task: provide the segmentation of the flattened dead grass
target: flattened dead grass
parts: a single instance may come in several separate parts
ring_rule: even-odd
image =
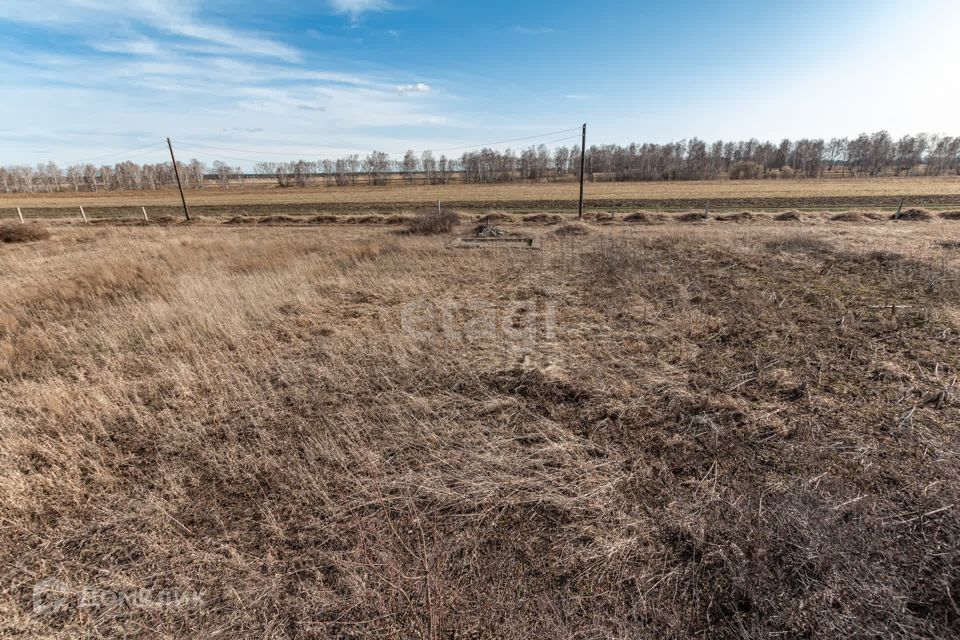
[[[956,377],[960,371],[960,264],[934,242],[945,225],[821,226],[814,229],[753,225],[621,226],[571,242],[543,232],[542,251],[449,250],[442,237],[401,235],[377,226],[335,225],[311,230],[273,226],[67,228],[29,252],[0,252],[0,363],[0,576],[4,634],[25,636],[310,637],[532,638],[593,637],[953,637],[960,629],[955,603],[960,573],[960,468]],[[555,327],[536,321],[530,342],[501,331],[491,338],[443,330],[442,302],[461,331],[480,302],[502,312],[512,302],[526,302],[509,326],[555,311]],[[187,589],[203,593],[198,606],[77,609],[83,589]],[[51,575],[72,589],[63,610],[45,617],[32,613],[33,586]],[[435,330],[422,337],[403,329],[411,301],[434,311]]]

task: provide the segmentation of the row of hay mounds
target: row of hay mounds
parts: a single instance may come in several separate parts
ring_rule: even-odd
[[[672,222],[689,223],[724,222],[745,223],[771,221],[782,222],[813,222],[826,220],[836,222],[863,223],[894,220],[907,222],[930,221],[938,217],[947,220],[960,220],[960,211],[946,211],[934,213],[922,208],[911,208],[901,211],[900,216],[876,211],[859,211],[855,210],[839,212],[820,211],[806,212],[791,210],[773,214],[745,211],[709,215],[704,212],[667,213],[643,210],[627,213],[621,216],[604,212],[586,212],[583,220],[603,224],[622,221],[629,224],[656,225]],[[252,216],[233,216],[222,223],[232,225],[334,224],[399,225],[409,223],[411,215],[398,214],[390,215],[371,214],[354,216],[321,214],[310,217],[299,217],[284,215]],[[512,214],[504,211],[492,210],[473,219],[479,224],[515,223],[534,224],[551,226],[563,224],[573,218],[557,213]],[[170,218],[156,221],[162,223],[178,221]],[[139,224],[134,219],[126,224]]]
[[[357,216],[330,215],[326,214],[309,217],[296,217],[284,215],[256,216],[234,216],[222,222],[227,225],[275,225],[306,224],[310,225],[323,224],[350,224],[369,225],[380,224],[397,225],[406,223],[410,220],[410,216],[398,215],[385,216],[373,214]]]

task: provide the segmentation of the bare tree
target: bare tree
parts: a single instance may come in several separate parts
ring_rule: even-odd
[[[219,184],[222,189],[228,189],[233,170],[228,164],[218,160],[213,163],[213,169],[217,176]]]
[[[365,171],[368,175],[368,180],[370,184],[381,186],[386,184],[390,164],[389,157],[385,152],[373,151],[368,155],[364,161],[364,167]]]

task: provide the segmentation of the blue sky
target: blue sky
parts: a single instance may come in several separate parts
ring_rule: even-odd
[[[665,141],[693,137],[719,139],[845,136],[887,127],[894,135],[922,131],[959,134],[960,4],[953,0],[757,2],[611,2],[441,2],[437,0],[315,0],[311,2],[232,2],[184,0],[49,0],[34,2],[0,0],[0,91],[0,163],[162,161],[164,136],[172,136],[185,158],[217,159],[249,167],[254,159],[320,158],[355,152],[442,149],[459,156],[460,147],[569,129],[589,121],[591,142]],[[571,145],[563,134],[544,139]]]

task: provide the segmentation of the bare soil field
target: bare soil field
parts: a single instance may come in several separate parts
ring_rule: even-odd
[[[537,238],[539,249],[450,248],[476,221],[465,222],[453,235],[415,236],[375,224],[291,227],[280,224],[42,225],[51,235],[18,233],[0,254],[0,633],[3,637],[337,638],[956,637],[960,632],[960,434],[960,221],[934,215],[901,221],[759,216],[683,221],[645,213],[633,222],[535,224],[502,213],[506,233]],[[156,592],[191,595],[156,602]]]
[[[671,210],[702,209],[708,200],[714,210],[748,209],[753,210],[879,208],[895,208],[900,198],[906,198],[909,205],[960,209],[960,178],[902,178],[853,179],[616,183],[588,183],[586,191],[588,208],[600,210],[655,209]],[[568,211],[576,207],[577,185],[568,182],[543,184],[407,186],[403,185],[293,188],[262,187],[221,189],[214,186],[187,192],[190,205],[198,215],[217,216],[286,214],[303,215],[330,213],[379,212],[391,213],[434,205],[440,200],[447,206],[466,210],[505,209],[513,211]],[[15,219],[18,205],[29,216],[56,216],[83,205],[90,216],[140,217],[140,206],[146,206],[153,215],[175,215],[181,210],[177,191],[166,189],[161,191],[34,194],[9,194],[0,196],[0,217]]]

